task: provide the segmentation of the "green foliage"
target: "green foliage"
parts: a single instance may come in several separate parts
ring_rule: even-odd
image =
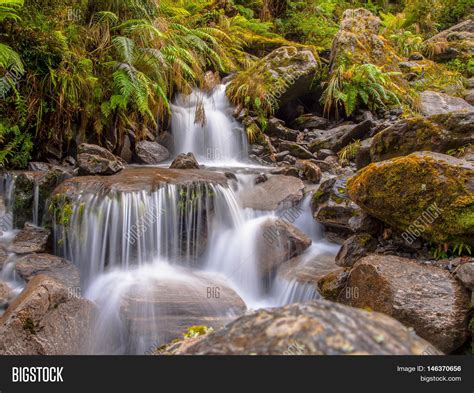
[[[128,0],[79,0],[34,0],[0,0],[0,123],[1,130],[0,165],[24,167],[29,157],[39,159],[45,151],[69,153],[77,141],[90,141],[119,150],[126,132],[131,131],[140,139],[150,130],[166,123],[169,116],[171,98],[178,92],[189,92],[193,87],[202,85],[205,72],[211,70],[225,74],[241,70],[228,92],[235,104],[248,107],[257,115],[260,128],[247,127],[251,139],[258,139],[268,116],[278,108],[278,98],[272,93],[282,86],[267,85],[265,74],[253,74],[247,71],[257,60],[279,46],[305,44],[324,51],[330,48],[343,12],[350,8],[364,7],[379,15],[383,21],[382,34],[393,43],[399,55],[404,56],[422,50],[431,56],[444,50],[442,41],[421,47],[421,40],[472,15],[473,5],[471,0],[408,0],[403,1],[371,0]],[[333,73],[328,81],[324,98],[326,113],[343,109],[348,116],[358,107],[365,106],[374,109],[386,105],[396,104],[401,95],[389,73],[369,64],[344,68]],[[474,75],[474,63],[472,59],[466,62],[452,61],[447,65],[453,74]],[[440,86],[446,83],[428,77],[414,85],[417,90],[433,85]]]
[[[350,116],[355,110],[363,105],[374,111],[387,105],[400,105],[400,99],[401,91],[392,78],[400,73],[392,72],[383,72],[381,68],[372,64],[353,65],[348,67],[342,63],[333,73],[330,77],[323,94],[321,100],[324,105],[324,112],[328,115],[335,112],[338,117],[340,107],[343,107],[346,115]]]
[[[446,243],[440,244],[430,243],[430,253],[436,260],[445,259],[451,257],[472,256],[472,248],[468,244],[461,242],[456,242],[452,244]]]
[[[198,337],[212,332],[215,330],[211,327],[205,326],[190,326],[184,334],[183,332],[183,337],[186,339]]]
[[[359,150],[360,150],[361,145],[361,141],[358,139],[352,143],[346,146],[338,152],[338,155],[339,161],[341,165],[346,164],[351,160],[355,159]]]
[[[33,147],[33,142],[30,134],[22,132],[18,126],[8,126],[0,121],[0,143],[2,147],[0,151],[0,169],[6,167],[7,165],[14,168],[22,168],[26,167],[31,156],[31,151]]]

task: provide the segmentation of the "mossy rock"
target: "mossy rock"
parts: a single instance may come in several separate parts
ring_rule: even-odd
[[[420,116],[401,120],[376,135],[373,139],[370,148],[370,155],[372,162],[380,161],[400,156],[404,156],[417,151],[430,151],[444,153],[474,143],[474,112],[454,112],[450,113],[437,115],[426,118]]]
[[[460,242],[474,246],[474,164],[442,154],[425,152],[418,152],[410,155],[369,165],[348,181],[347,186],[349,197],[363,209],[373,216],[402,231],[410,230],[425,239],[439,243],[445,242],[454,243]]]
[[[352,64],[362,64],[371,63],[383,67],[388,71],[400,72],[399,64],[401,60],[397,55],[394,49],[389,42],[380,34],[381,20],[367,9],[360,8],[358,9],[349,9],[344,12],[341,22],[339,31],[335,38],[331,55],[331,71],[335,69],[340,65],[349,61]]]
[[[317,76],[320,69],[320,62],[314,49],[310,47],[283,46],[273,51],[250,68],[238,74],[231,82],[226,91],[231,102],[236,105],[241,105],[250,109],[261,109],[269,107],[276,109],[298,98],[312,93],[313,87],[317,85],[312,83]]]

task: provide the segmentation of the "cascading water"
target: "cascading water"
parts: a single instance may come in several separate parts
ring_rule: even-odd
[[[72,207],[66,223],[53,219],[56,251],[79,266],[85,296],[97,303],[100,311],[89,352],[104,354],[142,354],[175,338],[189,326],[206,324],[220,326],[249,308],[273,306],[311,299],[319,296],[315,286],[275,275],[262,276],[259,266],[263,239],[262,229],[267,220],[277,220],[284,211],[258,211],[243,207],[242,197],[254,184],[254,175],[236,172],[227,182],[199,180],[164,183],[145,190],[110,189],[104,192],[79,192],[69,201]],[[230,167],[247,166],[241,157],[247,157],[247,144],[243,129],[230,115],[231,109],[225,95],[225,86],[218,86],[211,95],[196,91],[188,97],[180,96],[173,106],[172,126],[176,153],[192,151],[204,164],[221,165],[216,171],[227,172]],[[338,248],[322,240],[321,230],[312,218],[309,195],[303,202],[293,224],[312,238],[313,244],[299,257],[303,263],[323,254],[334,254]],[[278,238],[274,248],[280,247]],[[151,171],[168,171],[155,168]]]
[[[172,132],[174,140],[174,150],[175,154],[193,152],[200,163],[225,166],[241,165],[246,160],[248,153],[246,137],[242,125],[232,117],[232,109],[225,93],[226,85],[219,85],[210,93],[205,93],[199,90],[194,90],[191,95],[179,95],[172,106]]]

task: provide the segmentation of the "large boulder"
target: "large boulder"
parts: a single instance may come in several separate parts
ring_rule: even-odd
[[[399,156],[407,155],[417,151],[430,151],[442,153],[452,150],[474,143],[474,111],[470,112],[452,112],[435,115],[428,118],[418,117],[401,120],[377,134],[373,139],[370,148],[370,155],[373,162],[380,161]]]
[[[377,313],[359,310],[328,301],[319,300],[308,303],[294,304],[279,308],[258,311],[238,319],[228,325],[223,329],[198,339],[194,344],[176,348],[173,353],[178,354],[222,355],[287,355],[292,353],[303,355],[340,355],[355,354],[388,355],[419,355],[425,353],[441,354],[439,351],[398,322],[390,317]]]
[[[18,254],[36,253],[49,252],[51,245],[51,230],[35,226],[27,223],[24,227],[15,237],[13,241],[8,247],[8,251]]]
[[[319,68],[319,63],[312,49],[303,47],[284,46],[275,50],[259,61],[253,67],[238,75],[232,80],[227,89],[227,93],[232,101],[235,92],[241,88],[241,86],[255,80],[257,77],[259,82],[272,89],[272,97],[277,97],[280,107],[298,98],[311,93],[311,89],[316,72]]]
[[[463,99],[458,97],[454,97],[447,94],[438,92],[430,91],[425,91],[420,94],[421,102],[421,113],[425,116],[429,117],[430,116],[449,113],[459,111],[465,111],[474,112],[474,106],[471,105]]]
[[[151,165],[155,165],[168,159],[170,154],[167,148],[155,142],[147,141],[141,141],[135,144],[135,157],[138,162],[145,164]]]
[[[244,314],[246,310],[246,305],[236,292],[220,279],[207,274],[183,273],[187,276],[178,273],[163,280],[153,276],[142,278],[128,287],[122,297],[119,313],[125,327],[130,341],[128,345],[131,353],[142,353],[152,344],[165,344],[170,341],[181,337],[184,332],[191,326],[207,326],[215,329],[223,326],[239,316]],[[147,345],[143,346],[144,341]]]
[[[121,158],[114,155],[111,152],[104,148],[96,145],[82,143],[78,148],[77,162],[79,167],[79,173],[82,175],[112,175],[120,171],[125,168],[125,161]]]
[[[292,176],[275,175],[270,177],[265,181],[254,186],[254,187],[241,195],[243,207],[259,210],[274,210],[292,207],[296,205],[302,200],[304,185],[302,181]]]
[[[400,59],[390,44],[383,36],[379,35],[381,24],[381,20],[367,9],[361,8],[357,9],[349,9],[344,12],[342,18],[339,31],[334,39],[330,62],[330,72],[332,72],[340,65],[344,63],[349,59],[352,64],[364,64],[369,63],[381,66],[390,71],[400,71],[398,65]]]
[[[467,337],[467,320],[470,299],[466,291],[448,271],[437,267],[420,264],[417,261],[394,256],[370,255],[358,261],[351,270],[346,287],[354,289],[353,296],[340,296],[340,301],[351,306],[373,310],[390,316],[398,320],[405,325],[414,329],[419,336],[425,338],[443,352],[449,353],[460,347],[465,341]]]
[[[175,158],[170,166],[170,169],[199,169],[200,167],[193,153],[189,152],[190,153],[184,154],[185,153],[180,154]]]
[[[329,149],[336,152],[358,139],[364,139],[370,130],[372,123],[370,119],[358,124],[349,124],[343,125],[327,130],[312,131],[317,134],[316,138],[312,140],[309,146],[309,150],[315,153],[320,150],[325,149]]]
[[[19,277],[28,282],[38,275],[44,275],[52,278],[66,287],[72,292],[76,288],[80,287],[80,276],[78,268],[70,262],[62,258],[48,254],[30,254],[17,260],[15,264],[15,270]]]
[[[391,226],[405,232],[405,236],[411,238],[421,237],[438,243],[447,242],[463,242],[474,247],[474,163],[465,161],[437,153],[419,152],[413,154],[369,165],[348,181],[347,185],[348,193],[353,201],[370,214]]]
[[[299,255],[311,245],[311,239],[298,229],[289,223],[282,219],[269,219],[262,224],[260,230],[261,240],[258,247],[258,252],[259,270],[263,276],[267,276],[274,272],[276,268],[290,259]]]
[[[68,289],[50,277],[40,275],[31,280],[21,294],[12,302],[7,310],[0,318],[0,354],[5,355],[78,355],[87,353],[88,335],[92,330],[93,321],[96,315],[96,309],[92,302],[78,297],[70,296]]]

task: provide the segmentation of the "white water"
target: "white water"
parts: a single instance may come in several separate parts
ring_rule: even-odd
[[[210,95],[196,89],[190,96],[179,95],[172,106],[172,132],[174,139],[174,154],[193,152],[199,162],[207,165],[230,166],[240,166],[247,161],[248,151],[246,137],[242,125],[232,117],[232,109],[225,93],[226,85],[219,85]]]
[[[98,304],[100,314],[93,332],[91,345],[86,352],[98,354],[142,354],[173,339],[176,331],[192,324],[212,324],[214,319],[235,316],[234,304],[209,296],[209,289],[225,287],[233,289],[249,309],[274,306],[313,299],[319,297],[316,286],[282,278],[278,275],[262,277],[259,271],[259,255],[263,243],[262,226],[267,220],[280,218],[286,212],[258,211],[242,208],[241,197],[254,183],[254,175],[237,175],[237,183],[226,186],[200,182],[182,186],[167,184],[152,192],[111,192],[105,195],[83,193],[73,201],[73,210],[67,229],[59,225],[54,226],[56,253],[63,255],[79,267],[84,295]],[[201,163],[222,167],[246,167],[247,145],[243,127],[232,118],[229,104],[225,96],[225,86],[220,86],[210,96],[196,91],[189,97],[179,96],[173,106],[173,129],[175,153],[193,152]],[[338,247],[323,240],[321,229],[312,217],[309,194],[301,203],[301,209],[293,224],[308,235],[314,241],[301,257],[303,264],[319,255],[336,254]],[[196,105],[201,101],[206,120],[205,124],[195,124]],[[42,221],[36,212],[32,215],[35,221]]]

